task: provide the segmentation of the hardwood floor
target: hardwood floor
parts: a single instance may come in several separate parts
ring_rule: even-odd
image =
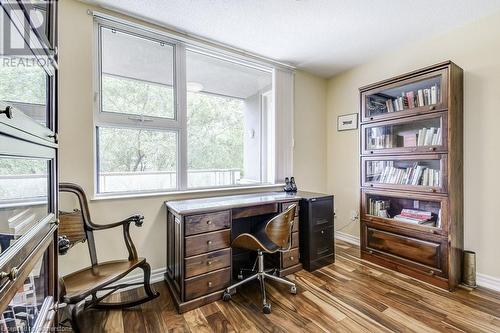
[[[180,315],[176,311],[165,284],[161,282],[154,285],[162,296],[149,303],[125,311],[88,311],[84,316],[82,332],[146,332],[364,332],[500,332],[500,293],[481,288],[471,291],[460,289],[451,293],[359,259],[359,248],[338,240],[336,263],[312,273],[303,270],[289,277],[297,282],[298,294],[293,297],[284,286],[268,283],[268,296],[272,305],[272,314],[266,315],[262,314],[257,282],[240,289],[229,303],[219,301]],[[131,290],[115,296],[115,300],[138,296],[138,290]]]

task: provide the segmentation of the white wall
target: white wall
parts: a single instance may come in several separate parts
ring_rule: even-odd
[[[95,8],[74,0],[59,1],[60,9],[60,51],[60,112],[59,117],[60,139],[60,171],[61,181],[68,181],[80,184],[90,194],[92,190],[94,170],[93,140],[92,73],[93,19],[86,10]],[[300,188],[308,190],[324,191],[326,187],[326,135],[325,131],[326,81],[308,74],[297,72],[295,81],[295,157],[294,164],[295,174]],[[90,207],[94,223],[108,223],[119,220],[135,212],[140,212],[146,217],[142,228],[131,227],[131,233],[140,255],[146,257],[154,269],[165,267],[166,246],[165,215],[164,201],[175,197],[157,196],[153,197],[90,201]],[[98,252],[101,260],[126,258],[126,249],[123,243],[121,229],[98,232],[96,238]],[[60,257],[60,272],[64,274],[89,264],[86,244],[80,244],[71,250],[68,255]],[[188,197],[185,195],[174,198]],[[202,196],[214,195],[209,193]]]
[[[465,248],[477,252],[477,268],[480,273],[500,278],[500,266],[497,255],[500,251],[500,243],[498,239],[500,228],[496,210],[498,203],[500,153],[498,131],[500,123],[500,13],[436,37],[398,49],[382,46],[380,57],[368,63],[336,76],[329,80],[327,98],[328,149],[327,168],[328,191],[336,194],[337,220],[338,228],[350,224],[350,212],[359,210],[359,158],[358,131],[336,132],[337,115],[359,112],[359,87],[400,74],[447,60],[451,60],[464,69],[464,132]],[[352,223],[342,231],[359,236],[359,223]]]

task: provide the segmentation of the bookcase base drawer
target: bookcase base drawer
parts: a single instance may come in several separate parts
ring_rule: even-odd
[[[427,274],[434,275],[444,275],[444,267],[446,248],[446,242],[444,238],[427,239],[423,240],[413,235],[403,233],[393,230],[380,228],[363,222],[362,227],[364,230],[364,237],[362,240],[362,250],[369,254],[374,254],[400,263],[409,267],[423,271]]]

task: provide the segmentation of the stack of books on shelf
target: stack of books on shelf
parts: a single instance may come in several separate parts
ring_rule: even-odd
[[[369,202],[368,209],[369,209],[368,214],[370,215],[384,217],[389,217],[387,213],[387,211],[390,207],[390,201],[388,200],[377,200],[370,198],[369,197],[368,204]]]
[[[414,185],[430,186],[439,187],[440,185],[440,171],[419,165],[416,161],[412,167],[404,168],[398,168],[391,165],[386,166],[380,175],[378,182],[387,184]]]
[[[409,223],[423,225],[435,225],[435,221],[432,220],[432,213],[428,211],[419,210],[411,209],[402,209],[399,215],[394,216],[395,220],[404,222]]]
[[[429,88],[424,89],[420,89],[416,91],[402,92],[401,96],[394,99],[386,99],[386,106],[387,112],[403,111],[403,110],[437,104],[439,97],[439,87],[436,85],[434,85]]]

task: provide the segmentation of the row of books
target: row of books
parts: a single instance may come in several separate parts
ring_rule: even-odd
[[[423,128],[418,131],[417,136],[417,146],[421,146],[440,145],[442,144],[442,129],[440,128],[431,127],[429,128]]]
[[[386,106],[387,112],[403,111],[403,110],[437,104],[439,96],[439,89],[437,85],[434,85],[429,88],[424,89],[420,89],[416,91],[402,92],[401,96],[394,99],[386,99]]]
[[[387,212],[390,207],[390,201],[388,200],[375,200],[369,197],[368,202],[368,214],[370,215],[382,217],[389,217]]]
[[[399,147],[432,146],[442,144],[442,128],[431,127],[429,128],[423,128],[414,133],[408,134],[401,136],[393,134],[379,134],[373,130],[368,140],[368,149],[381,149]]]
[[[412,167],[404,168],[399,168],[389,165],[385,167],[376,181],[380,183],[390,184],[413,185],[431,186],[440,187],[440,172],[441,171],[419,165],[417,161]]]
[[[388,211],[390,208],[390,200],[376,200],[369,197],[368,208],[368,214],[374,216],[386,218],[391,218],[395,220],[407,223],[422,225],[433,226],[440,225],[441,211],[440,209],[436,219],[432,212],[423,210],[403,208],[400,213],[392,217],[389,215]]]

